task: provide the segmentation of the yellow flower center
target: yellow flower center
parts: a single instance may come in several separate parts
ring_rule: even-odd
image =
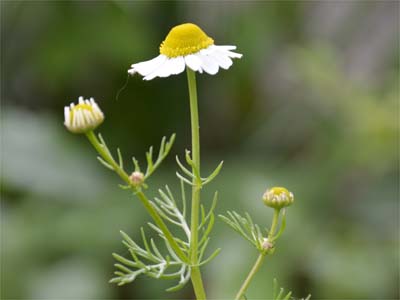
[[[165,39],[160,46],[160,54],[166,55],[167,57],[171,58],[180,56],[184,56],[195,53],[210,46],[214,44],[214,40],[206,35],[197,25],[190,23],[186,23],[173,27],[170,31]]]
[[[294,201],[294,195],[285,188],[283,187],[273,187],[265,192],[263,195],[263,201],[265,205],[276,209],[281,209],[284,207],[290,206]]]
[[[93,111],[93,109],[91,105],[83,103],[82,103],[75,105],[73,109],[71,109],[70,119],[71,121],[71,123],[74,117],[74,112],[81,109],[83,110],[87,110],[92,113]]]
[[[274,195],[275,195],[279,196],[280,194],[284,194],[288,196],[290,193],[286,188],[282,187],[274,187],[272,188],[271,188],[269,192],[273,194]]]

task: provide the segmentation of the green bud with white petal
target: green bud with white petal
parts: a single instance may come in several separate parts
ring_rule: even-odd
[[[95,101],[91,98],[86,100],[85,101],[83,97],[79,97],[78,104],[76,105],[72,103],[64,108],[64,124],[68,130],[74,133],[86,133],[93,130],[101,124],[104,120],[104,115]]]
[[[265,205],[276,209],[282,209],[282,208],[290,206],[294,201],[294,197],[293,193],[289,192],[286,188],[282,187],[274,187],[270,189],[267,189],[263,196],[263,201]]]

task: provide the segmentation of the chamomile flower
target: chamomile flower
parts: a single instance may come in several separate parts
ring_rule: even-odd
[[[213,39],[206,35],[206,33],[195,24],[187,23],[173,27],[170,31],[165,39],[160,46],[160,55],[150,60],[134,64],[130,68],[127,73],[133,74],[138,73],[144,77],[143,80],[150,80],[156,77],[165,77],[182,73],[187,66],[194,71],[201,73],[205,72],[212,75],[216,74],[220,68],[227,69],[233,64],[232,58],[241,58],[242,54],[236,53],[231,50],[236,50],[236,46],[232,46],[228,45],[224,46],[215,45]]]
[[[64,108],[64,124],[68,130],[74,133],[85,133],[89,131],[94,129],[102,123],[104,119],[104,115],[93,98],[85,100],[83,97],[79,97],[78,105],[72,103]]]

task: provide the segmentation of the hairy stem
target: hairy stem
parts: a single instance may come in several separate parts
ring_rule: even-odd
[[[256,261],[248,275],[242,285],[235,298],[235,300],[241,300],[246,291],[252,280],[264,261],[267,254],[268,254],[268,250],[265,251],[260,253]],[[272,239],[275,233],[278,223],[280,210],[279,209],[275,209],[274,211],[271,228],[268,235],[267,239],[270,240]]]
[[[156,224],[162,231],[171,247],[182,261],[188,262],[188,258],[186,256],[180,248],[174,239],[171,233],[165,223],[157,212],[151,204],[149,200],[145,194],[139,189],[133,186],[130,179],[128,174],[122,169],[114,159],[102,145],[96,136],[93,131],[89,131],[86,135],[90,142],[99,154],[106,162],[112,166],[114,170],[120,177],[124,181],[131,187],[132,191],[136,194],[143,205]]]
[[[198,177],[193,179],[192,196],[191,219],[191,229],[190,252],[190,261],[192,266],[191,277],[192,284],[195,292],[196,297],[198,300],[202,300],[206,299],[202,278],[198,264],[198,232],[199,218],[200,196],[201,182]],[[190,103],[191,122],[192,146],[193,173],[195,173],[195,167],[200,174],[200,150],[199,127],[198,107],[197,98],[197,93],[195,73],[191,69],[187,68],[187,73],[189,93]]]

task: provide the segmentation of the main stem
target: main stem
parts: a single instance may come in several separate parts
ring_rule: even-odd
[[[203,285],[200,269],[198,266],[198,234],[199,218],[200,196],[201,183],[198,178],[193,178],[192,197],[191,220],[190,260],[192,266],[191,273],[191,280],[197,300],[205,300],[206,296]],[[199,126],[197,95],[196,81],[195,74],[191,69],[187,68],[187,73],[189,93],[190,103],[191,122],[192,144],[192,159],[194,166],[192,171],[195,175],[195,167],[200,175],[200,149]]]
[[[246,291],[252,280],[264,261],[265,258],[268,253],[268,250],[265,251],[260,253],[256,261],[248,275],[242,285],[235,298],[235,300],[240,300]],[[271,227],[267,239],[270,240],[272,239],[275,233],[278,223],[280,210],[275,208]]]

